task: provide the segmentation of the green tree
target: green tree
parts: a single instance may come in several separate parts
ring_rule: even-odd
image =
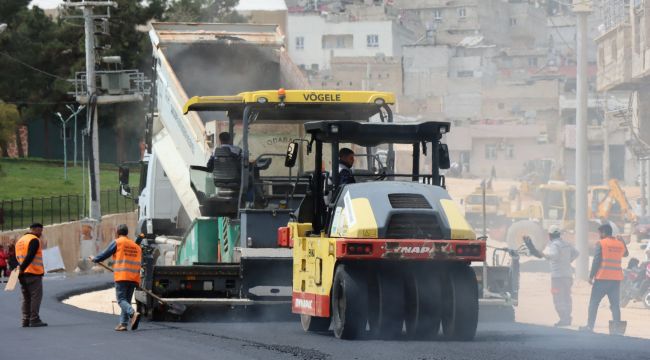
[[[237,23],[246,21],[246,19],[238,14],[233,8],[238,4],[239,0],[177,0],[171,2],[165,13],[165,20],[179,22],[214,22]]]
[[[8,144],[12,139],[15,134],[15,129],[16,129],[20,119],[20,117],[16,106],[12,104],[7,104],[0,100],[0,146],[2,149],[2,156],[7,157],[8,155]]]

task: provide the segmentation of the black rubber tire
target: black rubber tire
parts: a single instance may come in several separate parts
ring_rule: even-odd
[[[469,265],[463,264],[449,267],[445,281],[444,290],[442,321],[443,333],[446,339],[465,341],[471,340],[475,337],[478,321],[478,313],[479,309],[478,298],[478,286],[476,276],[474,272]]]
[[[356,339],[362,337],[365,331],[367,319],[367,300],[368,294],[365,276],[362,271],[344,264],[339,264],[336,269],[333,282],[331,296],[332,324],[335,337],[342,339]]]
[[[330,326],[331,320],[330,318],[318,317],[302,314],[301,313],[300,319],[303,330],[307,332],[324,332],[328,330]]]
[[[436,272],[428,268],[415,268],[405,275],[405,326],[407,337],[418,339],[433,339],[438,335],[441,321],[441,298],[442,288],[440,278]]]
[[[376,273],[376,279],[373,284],[374,288],[370,291],[370,297],[375,299],[369,303],[370,311],[369,323],[372,336],[387,339],[391,339],[401,335],[403,328],[405,316],[406,301],[405,296],[406,292],[402,274],[391,267],[387,266],[379,269]]]

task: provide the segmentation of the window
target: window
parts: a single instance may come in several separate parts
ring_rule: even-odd
[[[472,71],[458,71],[457,73],[457,77],[461,78],[465,78],[472,77],[474,76],[474,72]]]
[[[433,15],[434,21],[440,22],[441,20],[442,22],[442,10],[440,9],[434,9],[433,11]]]
[[[510,26],[514,26],[517,25],[517,19],[515,18],[510,18]]]
[[[497,148],[495,144],[487,144],[485,147],[485,159],[490,160],[495,160],[497,157]]]
[[[512,144],[506,144],[505,149],[505,155],[506,159],[513,159],[515,158],[514,153],[514,145]]]
[[[458,8],[458,16],[461,18],[465,18],[466,16],[466,9],[465,7],[462,7]]]
[[[538,58],[536,57],[529,57],[528,60],[528,65],[531,67],[537,67],[538,65]]]
[[[504,103],[498,103],[498,109],[503,110],[505,107]]]
[[[300,36],[295,38],[295,46],[296,50],[303,50],[304,48],[304,37]]]
[[[378,47],[379,45],[378,35],[374,34],[370,34],[372,35],[367,35],[367,47]]]
[[[311,70],[314,71],[318,71],[319,69],[319,65],[317,64],[311,64]]]
[[[322,49],[347,48],[353,48],[353,34],[344,34],[342,35],[322,35]]]

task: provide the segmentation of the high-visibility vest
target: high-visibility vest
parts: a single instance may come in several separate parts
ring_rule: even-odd
[[[611,237],[600,239],[600,244],[602,252],[602,258],[600,267],[595,277],[596,280],[616,280],[620,281],[624,278],[621,261],[625,253],[625,246],[623,242]]]
[[[121,236],[116,239],[117,248],[113,258],[114,262],[113,266],[114,276],[114,281],[117,282],[126,281],[140,283],[141,256],[141,248],[132,240],[125,236]]]
[[[27,233],[20,238],[16,244],[15,249],[17,261],[21,264],[25,259],[27,255],[30,242],[35,239],[38,243],[38,249],[36,254],[29,266],[23,272],[36,275],[43,275],[44,271],[42,249],[40,241],[36,235],[29,233]]]

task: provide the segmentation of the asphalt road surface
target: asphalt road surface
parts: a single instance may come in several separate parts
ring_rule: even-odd
[[[232,312],[225,316],[211,312],[207,318],[201,314],[190,314],[190,321],[179,322],[141,323],[139,331],[119,333],[112,330],[117,323],[117,316],[91,312],[63,304],[59,301],[71,295],[110,286],[111,277],[104,275],[67,278],[53,278],[45,280],[45,294],[40,316],[51,326],[40,328],[20,328],[20,292],[0,292],[0,359],[86,360],[95,359],[125,360],[136,359],[173,359],[177,360],[214,359],[438,359],[500,359],[553,360],[650,359],[650,340],[579,333],[574,331],[519,324],[481,323],[475,340],[471,342],[421,341],[396,340],[392,341],[367,340],[357,341],[336,340],[331,333],[317,334],[304,333],[297,319],[291,318],[253,321],[252,316]]]

